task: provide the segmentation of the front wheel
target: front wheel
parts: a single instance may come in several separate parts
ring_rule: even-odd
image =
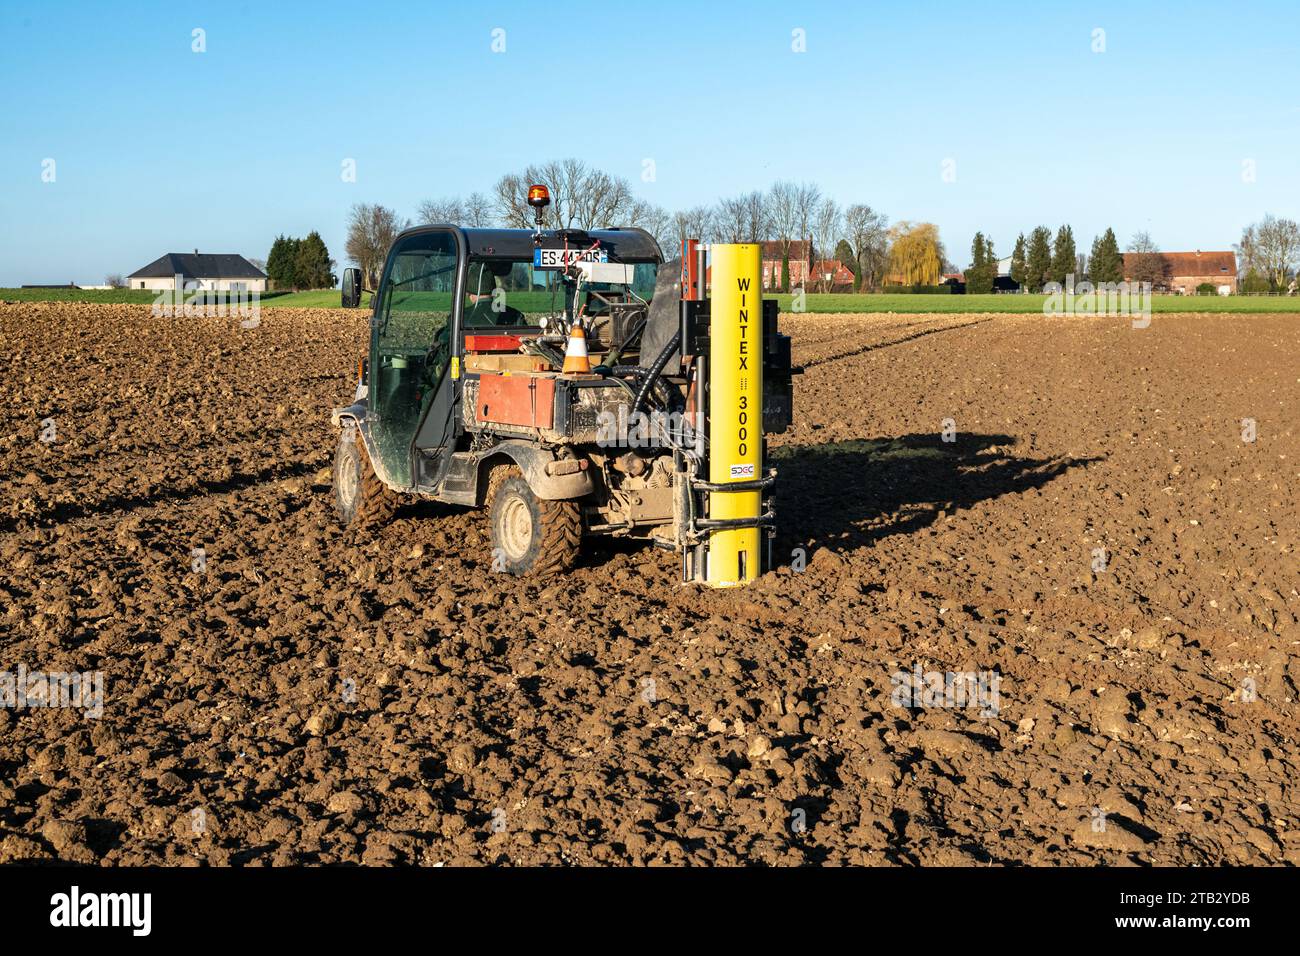
[[[493,569],[519,576],[541,576],[571,568],[577,559],[581,540],[581,517],[578,503],[570,500],[545,500],[537,499],[518,467],[498,467],[492,474],[489,487],[488,505],[493,551]]]
[[[334,462],[333,483],[336,510],[343,524],[350,528],[372,530],[389,522],[394,516],[398,502],[397,495],[388,489],[375,473],[360,434],[355,428],[346,428],[342,431]]]

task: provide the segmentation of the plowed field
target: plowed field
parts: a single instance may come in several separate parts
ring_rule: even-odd
[[[332,513],[330,407],[347,403],[366,325],[357,312],[265,309],[257,329],[232,319],[158,318],[141,306],[33,303],[0,307],[0,671],[103,673],[103,716],[72,708],[0,707],[0,863],[57,859],[87,863],[736,864],[1299,864],[1300,505],[1300,315],[1158,316],[1143,330],[1125,320],[1015,316],[782,316],[805,374],[796,379],[795,428],[771,441],[779,483],[779,567],[750,588],[716,593],[679,585],[673,555],[614,542],[591,544],[573,574],[534,583],[494,573],[482,514],[414,501],[371,540],[345,534]],[[979,702],[927,693],[899,702],[900,673],[997,675]]]

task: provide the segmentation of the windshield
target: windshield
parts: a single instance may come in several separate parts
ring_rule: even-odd
[[[470,258],[464,300],[463,324],[465,328],[491,327],[540,327],[544,317],[548,325],[558,322],[563,316],[565,307],[565,289],[558,270],[534,268],[532,260],[514,260]],[[629,287],[607,283],[582,284],[574,306],[576,312],[585,307],[588,315],[598,315],[607,310],[605,297],[611,294],[620,294],[626,289],[639,298],[649,302],[653,295],[658,267],[657,262],[633,263],[633,281]]]

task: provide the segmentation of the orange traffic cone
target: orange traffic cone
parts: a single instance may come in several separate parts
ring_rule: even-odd
[[[589,373],[591,369],[584,330],[580,324],[575,323],[570,331],[563,366],[563,373]]]

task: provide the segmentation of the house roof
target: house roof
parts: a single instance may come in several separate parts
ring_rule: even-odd
[[[789,245],[789,256],[792,261],[806,261],[810,259],[809,240],[792,240]],[[781,260],[784,251],[781,241],[764,241],[760,243],[763,260]]]
[[[829,272],[836,276],[846,274],[851,277],[852,273],[844,263],[835,259],[821,260],[815,263],[811,271],[815,274],[824,274]]]
[[[1169,252],[1161,253],[1170,276],[1235,276],[1237,272],[1235,253],[1231,251],[1197,251],[1191,252]],[[1124,253],[1124,263],[1126,272],[1132,267],[1136,253]]]
[[[263,279],[267,276],[239,254],[197,254],[168,253],[126,278],[169,278],[179,274],[186,279]]]

